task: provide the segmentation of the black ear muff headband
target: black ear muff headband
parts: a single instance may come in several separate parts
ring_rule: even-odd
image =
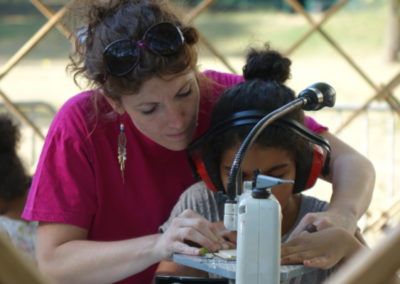
[[[331,148],[329,142],[324,138],[312,132],[300,123],[294,120],[282,118],[273,122],[273,125],[279,125],[292,130],[297,134],[309,141],[309,149],[305,149],[307,152],[305,161],[296,162],[296,178],[293,193],[298,193],[313,186],[320,175],[326,176],[329,172],[329,168],[330,152]],[[255,125],[265,116],[265,112],[258,110],[247,110],[235,113],[227,119],[219,123],[210,129],[203,135],[188,146],[187,153],[188,160],[192,168],[193,173],[196,179],[202,179],[206,184],[208,188],[214,191],[224,191],[219,175],[211,174],[214,172],[219,172],[218,165],[214,165],[212,161],[203,160],[196,151],[210,138],[218,135],[233,127],[245,125]]]
[[[231,116],[221,122],[217,124],[200,137],[191,143],[188,147],[188,151],[190,152],[204,144],[206,140],[221,133],[223,133],[229,129],[237,126],[248,125],[255,125],[259,120],[265,116],[265,113],[257,110],[245,110],[247,111],[242,111],[235,113]]]

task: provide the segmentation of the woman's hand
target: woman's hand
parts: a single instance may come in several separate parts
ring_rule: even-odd
[[[202,254],[199,248],[191,246],[185,242],[195,243],[211,252],[217,251],[225,247],[228,248],[228,244],[219,233],[219,230],[216,225],[210,222],[192,210],[188,209],[184,211],[177,217],[172,220],[171,224],[168,228],[160,237],[155,246],[155,251],[158,251],[160,255],[160,260],[169,260],[173,253],[180,253],[192,255],[200,255]]]
[[[324,269],[330,269],[341,261],[349,257],[356,251],[362,247],[361,243],[352,235],[342,228],[338,227],[330,227],[323,230],[310,233],[304,231],[297,237],[287,242],[282,244],[281,251],[281,265],[297,264]]]
[[[335,213],[328,211],[323,212],[307,213],[302,219],[298,225],[293,231],[289,237],[288,241],[292,240],[300,236],[306,229],[311,224],[315,226],[316,231],[320,231],[326,229],[330,227],[336,227],[344,229],[350,234],[352,235],[355,233],[357,225],[357,221],[355,216],[351,217],[352,216],[344,216],[343,214]]]

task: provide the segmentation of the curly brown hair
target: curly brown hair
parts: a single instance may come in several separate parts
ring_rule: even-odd
[[[25,194],[29,188],[31,181],[31,177],[26,172],[22,162],[17,153],[17,146],[20,139],[20,134],[18,126],[7,114],[1,114],[0,117],[0,199],[6,201],[11,201],[19,198],[25,195]]]
[[[198,41],[198,34],[195,28],[183,24],[166,1],[160,0],[122,0],[100,1],[82,1],[78,11],[84,12],[79,14],[83,20],[83,25],[77,30],[74,53],[70,56],[71,62],[67,67],[74,75],[75,84],[79,76],[86,78],[92,87],[99,87],[104,90],[105,95],[119,102],[121,96],[136,93],[143,82],[152,77],[178,74],[187,70],[196,70],[197,58],[197,51],[194,44]],[[134,41],[140,40],[147,29],[153,25],[162,22],[171,22],[180,28],[185,39],[184,47],[174,55],[165,57],[156,55],[150,52],[141,52],[140,63],[133,70],[123,77],[117,77],[107,74],[105,65],[103,61],[103,51],[108,44],[117,40],[129,38]]]

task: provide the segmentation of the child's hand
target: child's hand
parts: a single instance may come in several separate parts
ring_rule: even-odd
[[[318,232],[319,231],[332,227],[337,227],[345,229],[348,233],[352,235],[356,231],[357,221],[355,218],[351,218],[342,214],[337,214],[327,211],[323,212],[308,213],[304,216],[298,225],[293,231],[287,240],[289,241],[302,235],[306,228],[309,224],[313,224]]]
[[[221,220],[221,222],[218,222],[212,223],[216,226],[218,233],[226,242],[224,242],[224,248],[222,249],[231,249],[236,248],[237,236],[237,232],[235,231],[231,231],[225,228],[224,224]]]
[[[312,233],[304,232],[300,236],[282,244],[281,251],[281,265],[297,264],[324,269],[330,269],[341,261],[349,257],[356,251],[362,247],[361,243],[352,235],[342,228],[336,227],[332,227]]]

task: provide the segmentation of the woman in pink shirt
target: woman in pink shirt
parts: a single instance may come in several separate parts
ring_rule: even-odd
[[[83,75],[94,88],[73,97],[59,110],[49,130],[23,215],[25,219],[39,221],[37,249],[37,261],[42,272],[56,282],[123,283],[151,283],[157,262],[171,258],[172,253],[200,254],[199,249],[190,246],[184,241],[189,240],[214,251],[226,246],[216,227],[194,212],[188,211],[175,218],[168,230],[160,235],[157,229],[168,217],[173,206],[182,192],[195,181],[186,158],[186,148],[190,142],[207,130],[212,104],[223,90],[242,81],[242,77],[213,71],[198,73],[196,46],[198,35],[194,28],[181,23],[164,1],[150,0],[125,0],[121,1],[88,1],[85,28],[80,30],[75,53],[71,66],[76,76]],[[325,128],[308,118],[308,127],[328,139],[333,147],[331,160],[333,191],[332,203],[326,212],[306,216],[300,227],[312,222],[320,229],[330,226],[340,226],[350,231],[355,230],[357,220],[368,207],[374,181],[374,169],[367,159],[329,133]]]

